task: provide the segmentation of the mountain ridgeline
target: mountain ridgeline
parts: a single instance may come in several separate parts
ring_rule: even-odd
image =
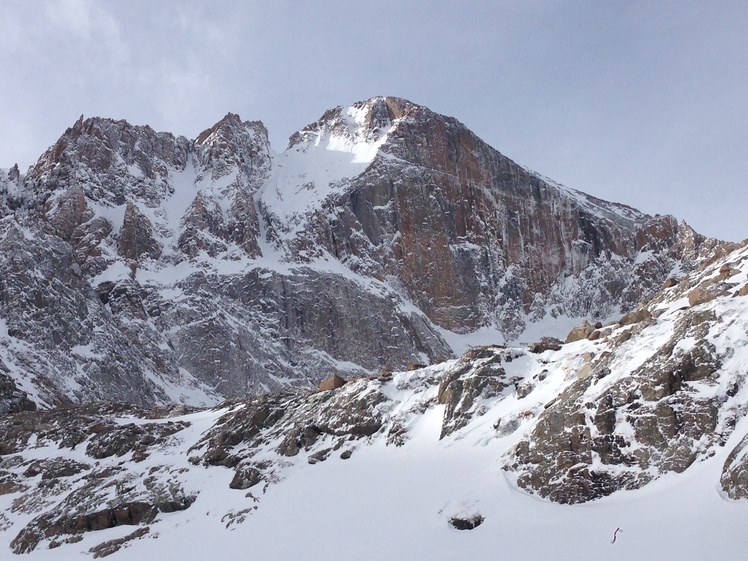
[[[687,558],[696,551],[737,559],[746,548],[739,513],[748,498],[748,241],[738,245],[705,238],[670,216],[652,216],[560,186],[513,163],[454,120],[399,98],[375,98],[332,110],[291,137],[283,153],[272,151],[264,125],[230,114],[192,140],[110,119],[79,119],[27,172],[0,169],[0,540],[7,551],[51,558],[118,555],[122,558],[232,558],[251,550],[270,558],[346,558],[495,557],[497,550],[517,558],[577,558],[581,549],[613,559]],[[524,498],[518,491],[563,505],[597,501],[590,509],[562,509]]]
[[[652,217],[622,205],[606,202],[546,180],[506,158],[454,119],[399,98],[379,97],[331,110],[293,136],[282,153],[272,151],[264,124],[230,114],[192,140],[105,118],[79,119],[24,175],[17,167],[0,171],[0,376],[9,409],[111,400],[146,406],[175,402],[200,405],[297,386],[311,387],[333,372],[350,378],[453,358],[451,341],[481,329],[491,329],[505,341],[521,341],[526,327],[558,317],[601,320],[619,316],[656,292],[671,275],[691,272],[718,245],[668,215]]]

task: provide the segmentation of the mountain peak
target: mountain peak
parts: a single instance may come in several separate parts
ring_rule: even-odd
[[[224,117],[211,127],[201,132],[195,140],[195,144],[202,145],[211,141],[211,138],[230,136],[244,130],[256,130],[263,131],[267,137],[267,131],[264,125],[261,121],[242,121],[241,117],[237,114],[229,112]]]
[[[249,176],[257,176],[258,180],[264,179],[269,171],[269,147],[268,132],[262,121],[243,121],[239,115],[232,113],[228,113],[214,125],[200,133],[194,142],[198,155],[198,159],[203,167],[212,169],[213,180],[232,172],[230,171],[238,166]]]
[[[186,163],[188,139],[165,132],[157,132],[148,125],[131,125],[128,121],[97,117],[85,118],[81,116],[74,125],[66,130],[54,145],[47,150],[30,170],[30,177],[36,182],[44,183],[62,178],[66,182],[74,181],[79,163],[95,173],[108,173],[127,168],[150,179],[166,173],[166,165],[182,169]]]
[[[347,146],[358,144],[381,144],[398,120],[407,115],[411,109],[419,106],[401,98],[377,96],[364,101],[358,101],[349,106],[340,106],[327,110],[318,121],[310,124],[289,138],[288,148],[301,144],[313,144],[318,145],[327,143],[329,149],[348,151]]]
[[[275,159],[273,174],[261,194],[262,205],[270,212],[295,225],[290,231],[295,231],[309,213],[313,214],[331,199],[343,193],[354,178],[359,177],[372,164],[390,135],[397,127],[398,119],[406,113],[406,108],[414,104],[397,98],[376,97],[347,106],[339,106],[328,110],[315,122],[308,125],[290,137],[286,150]]]

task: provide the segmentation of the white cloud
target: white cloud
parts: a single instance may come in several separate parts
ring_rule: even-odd
[[[92,9],[90,3],[86,0],[58,0],[55,2],[47,4],[46,9],[46,14],[47,18],[55,23],[65,32],[72,32],[80,38],[88,40],[91,36],[93,23],[91,13]]]

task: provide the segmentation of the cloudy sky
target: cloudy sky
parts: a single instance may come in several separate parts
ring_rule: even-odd
[[[326,109],[379,95],[398,95],[459,119],[493,146],[517,162],[569,186],[654,213],[672,213],[705,234],[733,240],[748,238],[748,6],[744,0],[669,0],[627,1],[609,0],[315,1],[265,0],[240,2],[217,0],[172,2],[148,0],[4,0],[0,19],[0,167],[29,166],[81,115],[119,118],[193,138],[230,111],[267,124],[275,150],[281,150],[291,134],[319,117]]]

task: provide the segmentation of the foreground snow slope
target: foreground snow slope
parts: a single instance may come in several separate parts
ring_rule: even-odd
[[[382,440],[361,448],[347,462],[336,457],[317,465],[287,465],[281,481],[247,499],[245,491],[229,489],[230,471],[220,468],[193,468],[189,472],[190,488],[201,490],[196,501],[187,511],[161,514],[149,533],[113,554],[112,559],[234,559],[240,556],[265,559],[450,559],[461,558],[480,559],[513,558],[526,560],[597,558],[628,560],[656,558],[666,560],[707,558],[740,559],[748,544],[744,528],[747,505],[725,501],[714,486],[725,452],[683,475],[666,477],[641,490],[626,492],[585,505],[565,506],[545,502],[519,492],[503,476],[497,460],[504,446],[498,440],[488,444],[469,435],[458,441],[439,441],[440,420],[438,409],[422,417],[406,447],[386,447]],[[90,558],[86,551],[100,543],[132,534],[132,525],[87,533],[80,542],[32,552],[28,559],[57,559]],[[451,515],[481,512],[486,521],[473,531],[458,531],[447,525]],[[191,466],[174,460],[179,448],[153,455],[153,464],[167,463],[187,469]],[[210,419],[203,414],[191,417],[193,435],[210,425]],[[610,542],[617,527],[623,529],[614,545]],[[13,532],[6,530],[3,535],[6,545]]]

